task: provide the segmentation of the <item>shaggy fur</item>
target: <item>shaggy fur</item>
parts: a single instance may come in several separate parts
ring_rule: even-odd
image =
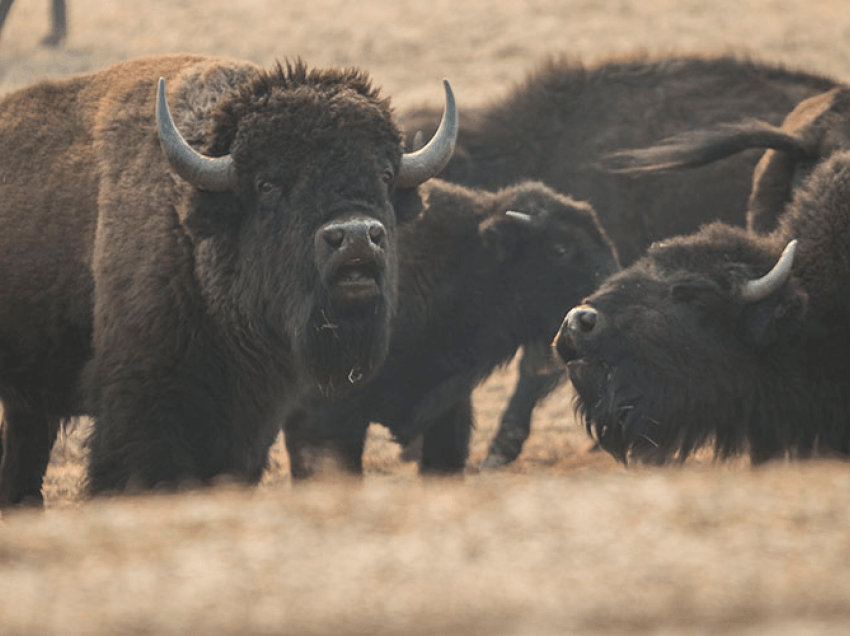
[[[0,169],[0,268],[5,274],[0,296],[0,394],[5,412],[0,504],[40,498],[41,480],[60,420],[87,413],[96,418],[89,441],[88,489],[93,493],[203,482],[225,473],[250,482],[258,481],[288,404],[302,394],[329,393],[349,387],[353,369],[364,381],[380,365],[389,344],[389,321],[397,288],[392,176],[398,170],[403,148],[388,105],[360,70],[308,70],[301,62],[267,71],[250,64],[192,56],[167,56],[131,61],[92,75],[38,84],[0,101],[0,137],[9,150]],[[378,291],[373,300],[356,304],[333,301],[338,269],[317,250],[325,224],[354,215],[384,226],[373,272]],[[173,174],[160,147],[154,116],[155,81],[164,76],[175,120],[190,143],[209,156],[233,155],[238,182],[233,192],[202,192]]]
[[[375,379],[348,397],[308,409],[289,420],[285,429],[293,476],[304,477],[313,471],[311,453],[318,447],[336,451],[349,471],[361,472],[364,436],[370,421],[387,426],[402,445],[423,434],[420,468],[425,473],[452,473],[464,469],[473,421],[471,391],[499,365],[510,360],[520,345],[542,346],[551,341],[566,310],[618,268],[615,253],[590,206],[560,195],[539,183],[521,184],[492,193],[435,181],[423,188],[426,194],[425,212],[399,229],[399,306],[387,359]],[[528,224],[505,213],[518,210],[532,216]]]
[[[709,442],[721,458],[748,450],[754,462],[787,455],[804,456],[817,452],[846,456],[850,450],[850,369],[848,365],[850,305],[846,293],[850,280],[850,152],[839,152],[817,166],[794,195],[777,231],[765,237],[716,223],[695,234],[655,244],[644,258],[611,278],[585,302],[598,312],[594,327],[583,331],[563,327],[555,343],[562,359],[569,360],[569,373],[577,391],[577,408],[603,447],[625,461],[629,456],[657,462],[686,457],[695,449]],[[791,278],[784,286],[764,300],[747,304],[737,295],[744,281],[761,276],[773,266],[786,243],[793,238],[800,240]]]
[[[596,165],[605,156],[621,149],[650,146],[662,139],[692,129],[752,116],[778,125],[800,100],[835,87],[836,81],[739,56],[658,56],[614,57],[589,66],[561,56],[545,62],[502,98],[478,109],[463,109],[456,154],[440,177],[453,182],[492,189],[527,179],[539,179],[558,191],[592,204],[617,249],[621,263],[628,266],[655,240],[695,231],[702,224],[717,219],[733,224],[743,224],[753,168],[759,155],[753,151],[736,156],[733,160],[688,173],[635,176],[612,173]],[[519,381],[492,445],[485,465],[498,466],[515,459],[527,437],[534,406],[560,382],[560,372],[545,371],[547,352],[528,349],[521,360]],[[418,129],[428,134],[436,128],[441,112],[436,108],[424,108],[403,114],[404,127],[410,139]]]

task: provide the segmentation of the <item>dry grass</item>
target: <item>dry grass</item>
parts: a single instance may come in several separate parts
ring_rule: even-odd
[[[0,521],[0,634],[537,634],[713,634],[782,635],[847,633],[850,626],[850,472],[844,463],[778,464],[754,471],[744,461],[718,467],[705,459],[674,469],[625,469],[603,454],[589,452],[589,440],[573,420],[568,387],[543,405],[523,457],[504,472],[470,474],[462,481],[423,483],[379,427],[371,434],[363,484],[326,481],[295,488],[289,483],[285,453],[276,445],[271,468],[259,488],[247,491],[228,487],[182,495],[81,502],[78,495],[83,458],[77,430],[57,445],[46,483],[47,512],[6,514]],[[356,64],[367,68],[401,107],[440,100],[439,78],[451,77],[461,106],[497,97],[544,54],[567,51],[588,59],[631,50],[744,50],[850,80],[850,10],[839,0],[690,0],[539,0],[513,3],[473,0],[411,2],[159,0],[134,4],[112,0],[69,0],[70,40],[59,52],[37,48],[47,28],[47,0],[17,0],[0,41],[0,94],[42,78],[95,69],[138,55],[185,50],[247,58],[263,63],[301,54],[311,64]],[[513,367],[497,374],[475,394],[480,423],[473,442],[473,464],[481,460],[513,380]]]

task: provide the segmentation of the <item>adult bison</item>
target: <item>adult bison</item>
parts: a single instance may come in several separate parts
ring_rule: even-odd
[[[663,57],[637,56],[612,58],[587,66],[565,57],[554,58],[540,65],[518,86],[496,101],[478,108],[463,109],[456,153],[440,178],[463,184],[493,189],[525,179],[537,179],[563,193],[591,203],[612,240],[624,265],[632,263],[654,240],[695,231],[702,224],[715,219],[743,225],[753,169],[760,155],[753,150],[701,171],[672,174],[657,173],[640,176],[613,173],[598,165],[602,158],[621,149],[651,146],[664,138],[693,129],[753,117],[777,125],[801,100],[837,86],[831,79],[741,57],[672,55]],[[489,451],[485,466],[500,466],[515,459],[529,433],[533,407],[559,383],[562,374],[547,371],[546,350],[526,349],[520,364],[518,383]],[[406,135],[436,130],[440,110],[428,107],[404,113]]]
[[[76,415],[93,414],[87,483],[91,493],[170,486],[186,481],[202,483],[224,473],[249,482],[258,481],[285,409],[302,393],[339,393],[373,373],[385,357],[397,284],[394,199],[414,199],[409,190],[439,171],[451,154],[457,121],[452,99],[448,99],[446,124],[420,152],[405,154],[388,104],[357,69],[309,70],[301,61],[266,71],[249,63],[183,55],[134,60],[95,74],[37,84],[0,101],[0,138],[8,150],[0,169],[0,269],[5,275],[0,297],[0,396],[5,411],[0,500],[6,505],[40,497],[41,479],[61,420]],[[171,118],[165,86],[177,120]]]
[[[387,358],[374,379],[339,399],[305,408],[285,422],[285,435],[293,477],[305,477],[313,473],[316,456],[332,450],[350,472],[361,473],[364,439],[370,422],[382,423],[402,445],[422,435],[420,468],[423,473],[454,473],[464,469],[473,422],[472,391],[497,366],[511,360],[520,345],[542,347],[550,343],[566,310],[618,268],[615,252],[590,206],[565,197],[538,183],[525,183],[494,192],[471,189],[435,180],[423,186],[425,209],[413,220],[399,228],[399,303]]]
[[[568,363],[569,375],[576,389],[578,410],[602,447],[624,461],[630,457],[655,462],[685,458],[698,447],[711,443],[721,458],[747,450],[755,462],[785,455],[804,456],[817,452],[846,456],[850,450],[850,329],[850,302],[846,293],[850,280],[850,152],[838,151],[816,166],[795,192],[775,232],[763,235],[715,223],[693,235],[656,243],[643,258],[605,282],[600,289],[568,313],[555,344],[559,356]]]

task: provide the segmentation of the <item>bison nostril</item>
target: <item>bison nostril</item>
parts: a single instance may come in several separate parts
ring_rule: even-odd
[[[383,225],[376,223],[369,228],[369,237],[373,244],[380,246],[386,233]]]
[[[595,327],[597,315],[596,312],[591,310],[580,313],[578,317],[580,327],[582,331],[587,332],[591,331]]]
[[[330,227],[323,230],[322,235],[326,243],[333,249],[338,249],[342,246],[345,236],[344,230],[338,227]]]
[[[597,323],[598,314],[596,310],[590,307],[584,306],[579,306],[571,310],[567,317],[567,324],[571,332],[575,333],[579,332],[586,333],[592,332]]]

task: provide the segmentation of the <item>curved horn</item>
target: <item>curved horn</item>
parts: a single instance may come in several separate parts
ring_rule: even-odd
[[[531,216],[527,213],[510,210],[505,212],[505,215],[524,224],[532,224],[533,220]]]
[[[756,302],[769,296],[776,291],[786,282],[790,275],[797,243],[796,238],[788,243],[774,267],[766,274],[760,278],[748,281],[741,289],[740,296],[744,302]]]
[[[231,155],[218,158],[207,157],[194,150],[186,141],[177,129],[170,112],[166,98],[164,78],[160,78],[157,86],[156,117],[161,146],[172,168],[179,176],[200,189],[215,192],[233,190],[235,183],[235,173]]]
[[[448,163],[454,151],[458,130],[458,115],[453,93],[448,80],[443,80],[446,96],[446,106],[439,126],[433,138],[422,148],[414,152],[404,154],[402,158],[396,185],[403,188],[414,187],[439,174]]]
[[[418,130],[415,134],[412,143],[412,150],[415,151],[420,150],[425,144],[424,140],[424,136],[422,130]]]

